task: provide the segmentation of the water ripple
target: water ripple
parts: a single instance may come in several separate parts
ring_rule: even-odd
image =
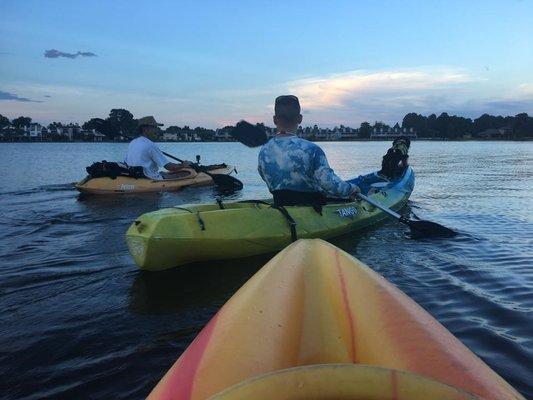
[[[0,191],[0,311],[0,392],[5,399],[80,398],[143,398],[221,305],[270,258],[270,254],[243,260],[205,263],[154,274],[138,272],[129,255],[123,235],[130,222],[142,213],[178,204],[210,201],[221,195],[211,188],[186,189],[178,193],[98,198],[78,196],[70,182],[82,177],[85,166],[98,159],[122,159],[125,144],[55,144],[51,146],[21,143],[0,145],[0,170],[17,172],[4,177]],[[533,144],[504,142],[492,143],[455,143],[413,142],[411,160],[417,175],[417,184],[407,211],[453,228],[461,232],[456,238],[440,240],[412,240],[402,224],[388,220],[364,232],[335,239],[334,243],[364,261],[414,299],[524,395],[533,399],[533,264]],[[191,160],[199,152],[207,162],[238,161],[239,178],[245,182],[245,190],[225,199],[265,198],[268,194],[256,171],[257,149],[251,151],[238,144],[163,144],[165,150]],[[364,143],[321,143],[332,165],[344,179],[376,168],[389,143],[372,142]],[[60,165],[68,154],[67,167],[30,171],[13,168],[9,161],[15,153],[42,165]],[[221,160],[221,156],[233,155],[235,160]]]

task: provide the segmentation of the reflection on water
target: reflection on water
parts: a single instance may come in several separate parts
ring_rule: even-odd
[[[121,160],[126,144],[49,144],[0,144],[0,169],[4,174],[0,187],[0,281],[0,394],[9,399],[72,398],[143,398],[213,314],[271,255],[239,260],[198,264],[159,273],[139,272],[129,256],[123,235],[130,223],[142,213],[179,204],[212,201],[217,197],[228,198],[212,188],[185,189],[180,192],[135,196],[81,197],[73,189],[73,182],[83,177],[84,167],[97,159]],[[504,142],[461,143],[413,142],[411,160],[418,179],[409,207],[421,218],[435,221],[461,231],[457,238],[442,240],[411,240],[404,226],[391,220],[357,234],[337,238],[332,242],[364,261],[412,297],[527,397],[533,397],[531,366],[533,362],[533,268],[533,215],[532,210],[533,144]],[[236,163],[245,188],[230,199],[265,198],[268,194],[256,171],[257,150],[234,143],[166,144],[164,150],[190,160],[200,153],[204,163]],[[346,179],[376,169],[389,143],[382,142],[322,144],[334,168]],[[33,160],[31,165],[17,163],[21,158]]]
[[[221,305],[270,259],[272,255],[261,255],[240,260],[218,261],[192,264],[179,268],[153,273],[142,271],[137,274],[133,282],[129,295],[129,305],[132,312],[143,314],[176,313],[189,308],[200,308],[215,304]]]

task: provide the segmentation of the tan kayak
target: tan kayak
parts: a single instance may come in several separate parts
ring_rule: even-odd
[[[160,381],[149,396],[150,400],[200,400],[209,398],[222,400],[313,399],[390,400],[517,400],[523,397],[422,308],[397,288],[361,262],[327,242],[317,239],[297,241],[278,254],[259,271],[221,308]]]
[[[125,176],[119,176],[114,179],[108,177],[92,178],[88,177],[76,184],[76,189],[83,193],[92,194],[112,194],[135,193],[161,192],[168,191],[176,191],[182,188],[190,186],[208,186],[213,185],[213,180],[206,174],[201,172],[197,173],[192,169],[183,169],[175,179],[153,180],[145,178],[136,178]],[[208,171],[213,174],[223,174],[227,175],[235,170],[231,165]]]

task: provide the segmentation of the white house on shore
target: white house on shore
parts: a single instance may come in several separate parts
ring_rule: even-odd
[[[224,128],[220,128],[215,130],[214,139],[217,141],[229,141],[233,140],[232,136],[230,134],[230,129],[226,127]]]
[[[41,124],[37,123],[31,123],[28,125],[23,127],[24,133],[26,135],[30,137],[31,138],[42,138],[42,136],[44,132],[42,131],[46,131],[46,127],[45,129]]]
[[[178,141],[178,133],[174,132],[164,132],[162,135],[162,139],[165,141]]]
[[[413,128],[408,128],[410,129],[397,127],[392,128],[388,127],[383,128],[373,128],[373,131],[371,133],[370,138],[376,140],[393,140],[399,137],[404,136],[408,137],[410,139],[416,139],[417,135]]]

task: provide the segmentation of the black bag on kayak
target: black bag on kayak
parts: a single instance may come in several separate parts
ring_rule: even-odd
[[[135,178],[144,178],[144,172],[142,167],[129,167],[123,163],[111,162],[103,161],[94,163],[86,168],[88,175],[92,178],[108,177],[115,180],[117,176],[127,176]]]
[[[406,137],[399,137],[401,138],[395,139],[392,146],[383,157],[382,162],[382,167],[379,173],[391,180],[402,176],[408,165],[408,150],[410,146],[410,140]]]
[[[199,163],[193,163],[191,166],[192,169],[196,170],[196,172],[207,172],[218,169],[227,168],[227,164],[223,163],[221,164],[201,165],[197,164]]]

